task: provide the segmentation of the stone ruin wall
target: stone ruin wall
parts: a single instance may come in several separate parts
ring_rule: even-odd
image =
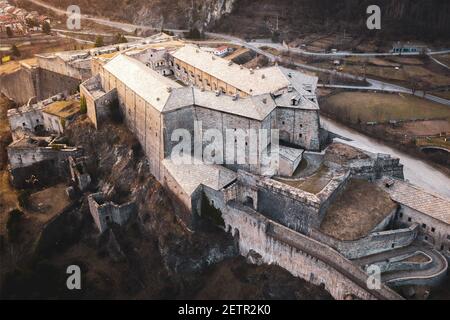
[[[373,291],[366,288],[367,275],[361,270],[335,251],[322,244],[285,227],[273,222],[256,212],[235,202],[230,202],[223,216],[226,230],[230,230],[238,240],[241,255],[246,256],[253,251],[259,254],[263,262],[269,264],[276,264],[285,269],[295,276],[306,280],[316,285],[322,285],[336,299],[344,299],[351,297],[368,300],[375,299],[401,299],[401,297],[384,285],[381,290]]]
[[[409,228],[372,233],[365,237],[364,238],[352,241],[344,241],[336,239],[323,233],[316,229],[311,229],[308,235],[312,238],[322,243],[326,244],[340,252],[344,256],[349,259],[356,259],[383,252],[393,250],[393,248],[399,248],[408,246],[417,238],[418,230],[418,225],[414,225]]]

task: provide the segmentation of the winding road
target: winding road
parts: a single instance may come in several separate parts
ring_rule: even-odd
[[[388,262],[394,266],[398,263],[416,254],[420,253],[431,259],[431,261],[425,264],[423,268],[409,269],[401,269],[387,272],[381,275],[381,279],[383,283],[394,286],[411,285],[429,283],[438,283],[445,275],[448,267],[448,263],[444,256],[434,249],[428,247],[420,243],[416,243],[407,247],[365,257],[354,261],[358,266],[364,267],[375,264]]]
[[[376,153],[385,153],[400,158],[400,162],[404,165],[404,171],[405,179],[418,186],[424,189],[444,196],[450,199],[450,177],[442,173],[438,170],[424,161],[412,157],[396,149],[390,147],[377,140],[364,135],[354,130],[344,126],[331,119],[321,116],[321,122],[324,128],[334,133],[352,140],[349,144],[359,148],[367,150]]]

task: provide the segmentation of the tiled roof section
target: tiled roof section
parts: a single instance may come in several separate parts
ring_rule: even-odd
[[[144,64],[137,60],[121,54],[117,56],[107,63],[104,68],[116,77],[128,87],[159,111],[162,111],[171,94],[173,88],[181,88],[181,85],[153,71]]]
[[[237,174],[236,173],[228,169],[218,165],[196,164],[176,164],[169,159],[164,159],[162,162],[166,169],[177,182],[186,194],[191,195],[200,185],[204,185],[218,191],[237,178]]]
[[[382,182],[384,188],[390,195],[393,200],[410,208],[423,213],[443,222],[450,225],[450,199],[445,198],[442,196],[425,191],[405,181],[384,179]],[[386,187],[386,184],[390,184],[390,187]]]
[[[233,63],[225,59],[217,57],[211,53],[192,45],[187,45],[172,53],[174,57],[207,73],[229,84],[250,95],[258,95],[271,93],[291,85],[303,93],[302,83],[309,84],[315,86],[318,78],[295,71],[276,66],[261,69],[251,70]]]

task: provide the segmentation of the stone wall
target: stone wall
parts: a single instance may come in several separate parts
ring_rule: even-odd
[[[331,180],[328,184],[319,194],[315,195],[269,178],[256,176],[244,171],[239,171],[239,194],[245,198],[247,196],[252,198],[256,210],[271,219],[279,223],[292,229],[306,234],[310,228],[318,228],[325,215],[327,209],[330,203],[344,188],[350,176],[348,172],[337,176]],[[246,199],[240,199],[242,203]]]
[[[136,207],[134,202],[129,202],[121,205],[117,205],[111,202],[107,202],[104,197],[102,193],[96,193],[88,196],[89,208],[92,216],[97,227],[101,233],[108,229],[111,223],[115,223],[120,225],[124,225],[132,216],[136,211]]]
[[[418,225],[414,225],[405,229],[392,230],[372,233],[365,237],[364,238],[352,241],[344,241],[336,239],[325,234],[316,229],[311,229],[309,233],[310,237],[335,249],[348,259],[356,259],[383,252],[389,251],[394,249],[408,246],[417,238],[418,230]]]
[[[9,98],[13,100],[19,105],[23,105],[27,103],[29,99],[35,97],[39,96],[37,86],[38,76],[38,72],[36,68],[28,69],[30,68],[20,68],[20,69],[12,73],[0,75],[0,92],[7,96]]]
[[[49,182],[58,180],[59,177],[69,174],[68,159],[70,157],[79,157],[83,153],[83,149],[71,148],[60,148],[44,147],[31,146],[27,147],[8,147],[7,150],[9,162],[9,168],[11,176],[11,183],[17,188],[21,188],[30,184],[26,181],[33,175],[39,182],[49,180]]]
[[[430,216],[417,211],[402,204],[396,217],[395,224],[400,227],[405,226],[410,226],[416,224],[418,224],[419,239],[422,240],[431,245],[447,257],[450,257],[450,225],[447,224]]]
[[[91,76],[90,66],[91,64],[90,60],[81,61],[73,61],[75,62],[65,61],[58,56],[54,56],[46,57],[37,55],[38,64],[41,69],[48,71],[52,73],[56,73],[62,76],[63,75],[67,77],[76,79],[80,82],[84,80],[89,79]],[[82,53],[79,54],[85,56],[88,54]]]
[[[117,90],[113,89],[106,93],[101,86],[101,81],[99,75],[88,80],[80,85],[80,95],[86,99],[87,109],[87,115],[96,128],[98,128],[100,122],[106,118],[111,115],[111,105],[117,101]]]
[[[320,126],[319,119],[319,110],[308,110],[293,108],[276,107],[277,122],[276,126],[280,131],[280,139],[309,150],[316,151],[320,151],[320,134],[319,130]]]
[[[57,94],[60,93],[64,93],[65,95],[69,95],[76,92],[81,82],[79,79],[71,77],[44,69],[39,69],[38,72],[39,81],[39,85],[37,88],[38,96],[38,100],[42,100]]]
[[[362,299],[402,299],[399,295],[383,285],[380,290],[371,290],[367,288],[367,275],[360,269],[331,248],[283,226],[269,220],[254,210],[231,201],[227,206],[228,210],[223,215],[227,231],[231,229],[233,234],[238,240],[241,255],[247,256],[252,249],[261,256],[264,263],[276,264],[287,270],[295,276],[302,278],[316,285],[323,285],[328,292],[336,299],[345,299],[351,297]]]

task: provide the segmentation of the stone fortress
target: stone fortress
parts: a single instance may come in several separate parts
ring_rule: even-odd
[[[177,213],[180,222],[193,230],[199,218],[213,218],[239,241],[240,253],[255,263],[275,263],[297,276],[324,287],[337,299],[357,298],[368,299],[402,299],[392,288],[419,285],[432,286],[440,283],[446,277],[450,255],[450,200],[425,191],[403,180],[403,168],[398,159],[353,147],[349,141],[337,138],[330,144],[325,144],[327,132],[320,127],[319,107],[315,93],[317,86],[317,77],[279,66],[251,70],[210,53],[197,46],[171,42],[157,42],[157,47],[145,41],[126,49],[95,55],[90,60],[92,77],[80,84],[80,93],[87,101],[87,116],[97,128],[115,109],[119,109],[127,126],[137,137],[147,157],[151,172],[181,206]],[[181,127],[192,134],[213,128],[223,132],[231,130],[245,132],[250,129],[279,130],[279,159],[277,171],[267,176],[264,163],[249,164],[231,163],[225,165],[198,163],[178,165],[169,157],[178,141],[172,141],[173,132]],[[121,206],[104,202],[101,194],[92,194],[89,199],[91,211],[100,231],[104,231],[110,220],[123,225],[134,210],[132,203]],[[381,285],[375,289],[368,285],[374,265],[381,273]],[[266,150],[271,150],[270,139],[259,138]],[[246,139],[244,144],[246,159],[251,155]]]

